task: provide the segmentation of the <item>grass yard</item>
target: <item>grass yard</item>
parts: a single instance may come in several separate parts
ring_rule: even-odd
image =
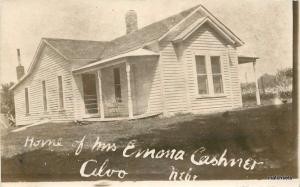
[[[170,166],[174,166],[181,171],[186,171],[192,167],[192,174],[196,174],[200,180],[209,179],[264,179],[272,175],[297,177],[297,127],[292,122],[292,104],[286,104],[277,106],[266,106],[244,110],[228,112],[225,116],[221,113],[208,115],[180,115],[169,118],[156,118],[131,121],[96,123],[80,126],[71,123],[53,124],[48,124],[32,127],[20,132],[11,132],[11,128],[1,133],[2,171],[2,181],[45,181],[78,180],[97,180],[104,179],[119,180],[115,177],[105,178],[94,177],[82,178],[79,173],[81,165],[89,159],[95,159],[102,163],[105,159],[109,159],[109,168],[115,168],[124,169],[129,173],[124,180],[168,180],[171,171]],[[244,158],[251,157],[265,163],[254,170],[244,170],[238,167],[195,166],[188,160],[192,152],[201,147],[205,147],[207,155],[219,155],[227,148],[227,157]],[[143,149],[147,148],[164,149],[181,149],[186,152],[184,160],[175,161],[167,158],[160,159],[142,158],[126,158],[122,156],[122,150],[131,139],[137,140],[139,148]],[[23,147],[27,136],[33,137],[37,139],[55,139],[62,138],[63,146],[57,147],[31,148]],[[116,143],[118,149],[114,152],[103,152],[99,151],[91,152],[90,148],[98,136],[101,142]],[[73,142],[81,139],[86,134],[86,142],[80,155],[75,155],[76,146]],[[92,167],[86,170],[92,171]]]

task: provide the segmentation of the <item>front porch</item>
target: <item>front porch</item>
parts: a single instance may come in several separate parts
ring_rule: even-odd
[[[138,119],[160,114],[158,113],[151,113],[148,106],[149,104],[150,91],[152,87],[152,84],[158,63],[158,55],[152,53],[150,54],[123,57],[100,63],[99,66],[76,73],[76,76],[80,76],[80,80],[81,88],[80,93],[84,104],[83,107],[84,113],[81,117],[82,120],[89,121],[112,121],[130,119]]]

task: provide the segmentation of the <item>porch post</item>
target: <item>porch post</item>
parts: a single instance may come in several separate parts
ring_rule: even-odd
[[[253,69],[255,81],[256,89],[256,99],[257,105],[261,105],[260,95],[259,90],[258,84],[258,80],[256,76],[256,61],[253,61]]]
[[[130,76],[130,65],[127,61],[126,64],[126,71],[127,77],[128,97],[128,108],[129,118],[133,118],[133,111],[132,96],[131,91]]]
[[[98,82],[99,94],[99,102],[100,118],[103,119],[104,119],[104,110],[103,101],[102,90],[102,86],[101,73],[101,69],[97,71]]]

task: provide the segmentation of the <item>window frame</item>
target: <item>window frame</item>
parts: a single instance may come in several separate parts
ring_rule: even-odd
[[[65,91],[64,84],[64,79],[62,75],[57,75],[57,82],[58,86],[57,84],[58,88],[57,86],[58,90],[57,88],[58,94],[58,110],[60,111],[64,111],[65,109],[65,96],[64,89]],[[59,77],[61,77],[61,81],[62,85],[61,83],[62,93],[62,100],[61,100],[60,95],[60,89],[59,91],[60,86]],[[62,105],[61,107],[61,102],[62,101]]]
[[[47,90],[46,81],[44,80],[42,80],[42,94],[43,104],[44,112],[47,112],[48,110],[48,105],[47,94]]]
[[[119,103],[123,102],[122,101],[122,91],[121,76],[121,68],[119,67],[114,67],[113,69],[113,73],[114,89],[115,101]],[[115,74],[115,70],[118,70],[119,76],[119,83],[116,83]],[[116,91],[117,89],[116,85],[117,87],[118,85],[120,92],[120,97],[117,97]]]
[[[223,95],[225,94],[224,89],[224,85],[223,76],[224,78],[223,73],[224,75],[222,68],[223,70],[222,65],[222,64],[221,60],[222,56],[216,55],[210,55],[209,59],[210,58],[211,71],[212,83],[213,83],[212,85],[213,89],[212,87],[214,95]],[[215,85],[213,79],[215,75],[221,75],[221,88],[222,92],[220,93],[215,93]],[[220,69],[220,73],[213,73],[212,66],[212,57],[219,57]]]
[[[222,97],[226,96],[226,92],[224,82],[224,69],[223,64],[224,66],[223,57],[224,53],[212,52],[208,52],[210,51],[206,52],[201,52],[203,53],[197,52],[193,52],[194,70],[195,74],[196,94],[197,98],[217,97]],[[196,63],[196,56],[204,56],[205,58],[205,64],[207,77],[208,85],[208,94],[199,94],[198,75]],[[213,76],[211,62],[211,57],[216,57],[218,56],[220,60],[220,72],[222,78],[222,82],[223,93],[215,93],[214,90]]]
[[[208,96],[210,95],[209,82],[209,78],[208,69],[207,65],[206,60],[207,57],[204,55],[195,55],[195,60],[196,74],[197,90],[197,94],[203,96]],[[206,76],[206,82],[207,86],[206,84],[207,93],[205,94],[201,94],[199,93],[199,89],[198,76]],[[201,56],[204,57],[204,64],[205,70],[205,74],[199,73],[197,71],[197,59],[196,61],[197,56]]]
[[[24,95],[25,99],[24,98],[25,102],[25,116],[30,115],[30,106],[29,91],[29,87],[25,87],[24,91]],[[27,93],[26,91],[27,89]]]

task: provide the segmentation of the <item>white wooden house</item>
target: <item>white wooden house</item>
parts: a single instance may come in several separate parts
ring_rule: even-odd
[[[134,11],[127,12],[126,18],[127,34],[111,41],[90,41],[42,38],[32,63],[26,73],[13,88],[14,92],[16,112],[16,120],[18,125],[30,124],[46,118],[56,122],[78,120],[104,121],[122,119],[132,119],[161,114],[166,116],[178,113],[205,113],[220,110],[228,110],[242,106],[240,82],[238,76],[238,59],[236,48],[244,44],[239,38],[206,9],[200,5],[137,30],[137,17]],[[243,63],[251,61],[245,57]]]

